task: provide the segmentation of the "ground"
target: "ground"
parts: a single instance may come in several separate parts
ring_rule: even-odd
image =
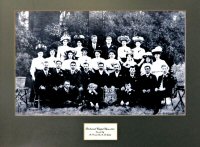
[[[48,107],[40,109],[32,107],[29,107],[27,108],[24,102],[20,101],[18,101],[16,108],[16,115],[19,116],[21,115],[26,116],[147,116],[152,116],[153,114],[153,110],[148,110],[145,108],[135,107],[131,108],[127,108],[119,106],[118,107],[114,106],[111,106],[107,108],[99,110],[100,111],[96,112],[92,110],[88,110],[80,111],[79,108],[50,108]],[[174,110],[173,108],[178,104],[179,100],[178,94],[177,97],[172,99],[173,105],[174,106],[170,105],[172,104],[166,105],[161,109],[159,111],[157,115],[167,116],[172,115],[185,115],[185,107],[182,109],[180,106],[180,105]],[[184,105],[185,103],[185,97],[184,95],[183,99]]]

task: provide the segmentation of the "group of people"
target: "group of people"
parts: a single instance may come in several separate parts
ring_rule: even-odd
[[[171,92],[174,85],[174,81],[173,77],[169,72],[169,67],[165,61],[160,58],[162,51],[162,47],[158,46],[151,50],[151,52],[147,52],[140,46],[144,40],[144,37],[136,36],[131,39],[135,42],[135,47],[132,49],[126,45],[132,40],[127,36],[119,36],[117,39],[122,46],[118,47],[112,43],[112,36],[107,36],[104,45],[99,45],[97,41],[98,37],[95,35],[91,35],[91,43],[86,46],[83,46],[85,39],[84,35],[76,35],[74,36],[77,46],[73,48],[67,45],[71,40],[70,36],[67,34],[61,37],[62,46],[58,46],[58,48],[50,48],[49,53],[49,57],[45,58],[43,56],[45,46],[40,44],[35,47],[38,54],[38,57],[32,60],[30,71],[34,85],[32,89],[30,101],[34,101],[34,98],[40,98],[42,106],[57,107],[80,107],[81,110],[88,109],[98,110],[111,105],[130,107],[139,106],[154,110],[154,114],[158,113],[158,112],[161,107],[161,101],[165,98],[171,96]],[[111,89],[111,91],[115,91],[117,95],[117,100],[109,104],[104,101],[104,93],[107,89]]]

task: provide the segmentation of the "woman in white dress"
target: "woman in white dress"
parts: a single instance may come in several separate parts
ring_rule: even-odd
[[[105,66],[105,59],[100,57],[102,56],[101,55],[102,51],[100,50],[95,50],[94,52],[95,56],[96,57],[91,60],[91,65],[90,63],[92,69],[93,68],[94,70],[98,70],[98,63],[101,63],[99,62],[104,63]]]
[[[82,56],[82,51],[81,50],[83,47],[85,37],[82,35],[76,35],[75,34],[74,39],[76,43],[76,47],[72,50],[75,52],[76,56],[76,58],[78,58]]]
[[[131,39],[135,42],[136,47],[132,49],[131,49],[133,54],[134,60],[138,65],[138,66],[142,66],[141,65],[143,61],[143,56],[145,53],[145,51],[142,47],[141,49],[141,45],[144,40],[144,38],[142,37],[136,36]]]
[[[55,57],[56,55],[55,49],[51,48],[49,52],[50,55],[51,56],[45,59],[47,60],[49,64],[49,68],[55,68],[56,66],[56,62],[57,58]]]
[[[73,61],[77,62],[77,60],[75,60],[75,56],[73,51],[69,50],[68,52],[67,50],[66,56],[66,60],[63,61],[62,65],[62,69],[65,70],[70,70],[70,63]]]
[[[109,50],[108,53],[108,57],[110,58],[105,61],[106,65],[105,63],[106,67],[106,71],[107,69],[108,73],[110,73],[114,72],[115,68],[114,70],[114,65],[116,64],[120,64],[120,61],[114,58],[116,58],[116,52],[113,50]]]
[[[152,73],[152,74],[156,75],[157,79],[161,74],[162,76],[162,70],[161,66],[164,65],[165,65],[169,68],[168,64],[163,60],[161,59],[160,58],[162,51],[162,47],[158,46],[156,48],[152,50],[152,54],[154,55],[155,59],[155,60],[152,64],[152,71],[151,69]]]
[[[72,50],[72,48],[68,46],[68,44],[71,40],[71,37],[68,35],[63,35],[61,38],[61,43],[62,41],[63,45],[58,47],[57,54],[57,59],[63,62],[65,59],[66,58],[65,53],[66,52],[70,50]]]
[[[131,53],[131,48],[126,45],[129,43],[130,43],[130,39],[129,36],[119,36],[117,39],[119,43],[123,44],[121,45],[123,46],[119,47],[117,53],[118,51],[118,60],[122,62],[125,62],[126,58],[126,55]]]

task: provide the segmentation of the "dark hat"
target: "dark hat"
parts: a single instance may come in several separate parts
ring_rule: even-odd
[[[112,53],[116,54],[116,51],[111,49],[111,50],[108,51],[108,55],[110,52],[114,52]]]
[[[141,42],[141,44],[144,40],[144,38],[139,36],[135,36],[131,38],[133,39],[132,40],[135,42]]]
[[[84,47],[80,50],[83,51],[87,51],[88,53],[88,48]]]
[[[100,50],[94,50],[94,54],[95,52],[99,52],[101,55],[102,51]]]
[[[117,39],[119,43],[122,43],[122,41],[126,41],[128,45],[129,42],[130,43],[131,40],[130,40],[129,36],[119,36]]]

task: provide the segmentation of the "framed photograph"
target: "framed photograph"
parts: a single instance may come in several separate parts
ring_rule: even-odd
[[[46,116],[57,115],[69,116],[96,115],[101,116],[130,115],[185,115],[185,41],[186,11],[16,11],[15,25],[16,33],[15,39],[16,51],[16,115],[42,115]]]
[[[199,10],[200,3],[196,0],[179,0],[173,1],[165,0],[161,1],[157,0],[148,1],[142,0],[91,0],[68,0],[51,1],[47,0],[38,1],[32,0],[27,1],[23,0],[14,1],[8,0],[0,0],[0,61],[0,81],[0,146],[16,147],[27,146],[44,147],[48,146],[92,147],[112,146],[116,147],[127,146],[199,146],[199,101],[199,70],[198,66],[199,60]],[[74,64],[78,73],[83,73],[88,70],[92,76],[86,79],[89,83],[83,80],[85,76],[79,76],[74,79],[79,81],[74,83],[69,75],[71,70],[62,68],[73,68]],[[104,63],[97,64],[96,68],[91,65],[96,54],[105,60],[114,57],[118,63],[112,64]],[[156,74],[158,68],[152,68],[157,57],[162,63],[161,76]],[[94,73],[99,68],[106,72],[107,80],[101,80]],[[64,80],[56,86],[56,74],[60,65]],[[129,78],[133,72],[139,77],[136,90]],[[90,52],[89,47],[93,37],[97,39],[97,51]],[[103,50],[103,46],[109,41],[117,48],[107,51]],[[151,63],[146,63],[143,72],[138,64],[150,56]],[[56,59],[55,68],[51,68],[50,52]],[[38,56],[42,57],[41,67],[36,66]],[[64,63],[67,58],[73,58],[76,62]],[[84,52],[89,57],[79,61]],[[146,82],[143,76],[151,76],[150,81]],[[62,95],[72,90],[71,97]],[[126,44],[126,49],[120,51],[122,44]],[[42,83],[48,76],[53,78],[45,81],[49,84]],[[165,95],[166,88],[170,86],[170,92]],[[130,65],[125,63],[127,58],[131,61]],[[84,48],[78,50],[80,43]],[[144,89],[149,83],[151,88]],[[171,79],[164,80],[167,76]],[[121,77],[120,81],[115,77]],[[170,83],[166,85],[166,80]],[[144,49],[145,53],[141,55]]]

